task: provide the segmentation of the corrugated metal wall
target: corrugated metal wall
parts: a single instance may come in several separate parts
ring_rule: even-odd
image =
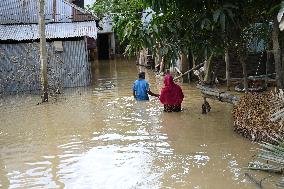
[[[58,38],[56,39],[80,37],[86,36],[91,37],[96,39],[97,37],[97,30],[95,21],[90,21],[92,22],[83,22],[63,23],[59,23],[47,24],[45,28],[45,32],[47,40],[48,39],[53,39]],[[0,23],[0,40],[6,41],[7,40],[17,40],[15,41],[32,40],[39,39],[39,25],[37,24],[5,25],[1,25]]]
[[[38,1],[36,0],[1,0],[0,3],[0,22],[1,24],[22,23],[38,23]],[[73,17],[72,12],[72,7],[62,0],[56,0],[56,10],[55,14],[54,11],[53,0],[46,0],[45,3],[45,18],[47,23],[50,22],[71,22]]]
[[[39,49],[39,43],[36,42],[32,43],[1,44],[0,45],[0,93],[31,91],[40,89],[40,72]],[[53,42],[48,43],[48,73],[49,89],[53,90],[60,89],[63,87],[70,87],[85,86],[91,83],[90,63],[88,61],[86,46],[85,40],[80,40],[76,41],[63,41],[63,52],[56,52]]]

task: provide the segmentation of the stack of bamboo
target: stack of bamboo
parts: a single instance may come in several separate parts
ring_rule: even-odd
[[[268,94],[247,94],[241,98],[238,103],[233,110],[234,126],[234,130],[245,137],[250,139],[254,141],[262,141],[273,142],[273,138],[277,137],[280,134],[284,134],[283,130],[281,126],[282,125],[280,120],[271,120],[271,113],[275,112],[275,104],[279,103],[279,99],[275,92],[272,92]]]

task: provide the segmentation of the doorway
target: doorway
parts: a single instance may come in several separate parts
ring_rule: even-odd
[[[98,59],[101,60],[105,59],[109,59],[109,38],[108,34],[98,34],[97,40],[98,54]]]

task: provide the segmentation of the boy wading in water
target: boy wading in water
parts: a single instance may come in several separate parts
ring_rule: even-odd
[[[141,72],[138,74],[138,78],[134,83],[132,88],[133,90],[133,94],[134,98],[138,101],[149,100],[149,98],[148,94],[152,96],[159,97],[159,95],[157,94],[155,94],[150,91],[149,84],[145,79],[145,72]]]

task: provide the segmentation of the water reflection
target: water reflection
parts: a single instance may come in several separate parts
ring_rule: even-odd
[[[85,88],[67,89],[55,100],[43,105],[36,105],[39,99],[37,95],[10,96],[0,100],[0,188],[119,188],[123,189],[140,188],[150,189],[161,188],[256,188],[243,175],[247,171],[244,167],[253,153],[248,150],[255,146],[232,132],[231,105],[212,102],[212,113],[203,116],[200,109],[202,101],[199,91],[192,86],[182,85],[185,96],[182,113],[164,113],[163,108],[157,99],[151,98],[149,102],[137,102],[133,99],[131,89],[132,84],[137,77],[139,69],[133,63],[118,61],[95,62],[93,68],[93,85]],[[151,72],[147,72],[146,77],[151,83],[151,90],[158,92],[162,86],[162,81]],[[267,184],[265,188],[274,188],[274,185]]]

